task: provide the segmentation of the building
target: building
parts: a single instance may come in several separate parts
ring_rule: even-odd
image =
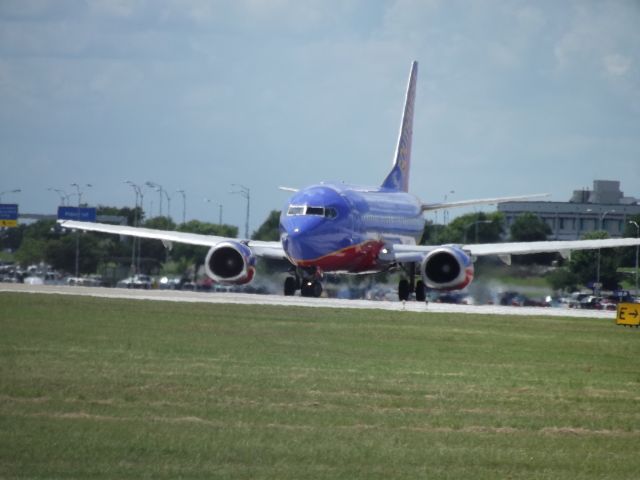
[[[640,199],[625,196],[621,190],[619,181],[595,180],[593,184],[593,189],[575,190],[569,202],[555,202],[535,201],[509,202],[498,205],[498,211],[504,214],[507,228],[510,228],[517,217],[525,213],[532,213],[543,219],[550,226],[552,233],[548,239],[567,240],[580,239],[585,233],[603,229],[613,238],[622,237],[628,220],[632,217],[640,215]]]

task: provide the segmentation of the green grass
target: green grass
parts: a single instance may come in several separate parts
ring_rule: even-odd
[[[612,320],[455,315],[446,314],[186,304],[27,294],[0,294],[0,478],[369,478],[513,478],[638,478],[640,467],[640,331],[617,327]]]

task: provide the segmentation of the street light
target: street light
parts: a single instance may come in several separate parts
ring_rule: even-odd
[[[75,264],[75,276],[76,280],[75,284],[78,285],[79,271],[79,256],[80,242],[79,229],[76,229],[76,241]],[[77,208],[77,220],[81,219],[80,218],[80,209],[81,205],[82,193],[79,183],[74,183],[69,186],[75,187],[77,192],[78,201]],[[92,184],[85,184],[86,187],[92,187]]]
[[[601,253],[601,249],[597,249],[597,275],[595,288],[596,287],[599,293],[600,290],[600,275]],[[611,209],[606,211],[601,215],[600,219],[600,223],[599,230],[601,231],[603,230],[603,226],[604,218],[607,214],[616,212],[615,211],[615,209]]]
[[[475,242],[477,245],[478,241],[478,225],[481,224],[488,224],[493,222],[490,220],[476,220],[465,227],[464,235],[464,239],[463,243],[466,244],[467,242],[467,233],[469,229],[470,228],[474,226],[475,226]]]
[[[162,211],[163,193],[166,193],[161,185],[158,184],[153,182],[147,181],[146,184],[147,186],[156,190],[159,194],[159,216],[162,216]]]
[[[237,194],[241,196],[247,200],[246,216],[245,229],[245,239],[249,239],[249,229],[250,207],[250,190],[248,187],[238,184],[233,184],[230,186],[239,188],[240,190],[229,192],[233,194]]]
[[[446,226],[448,224],[449,218],[449,212],[446,208],[443,212],[443,224]],[[454,190],[450,190],[449,192],[444,195],[444,203],[446,203],[449,194],[455,194],[455,192]]]
[[[183,190],[177,190],[176,193],[180,193],[182,195],[183,201],[183,206],[182,223],[185,224],[186,222],[186,192]]]
[[[64,206],[68,204],[70,195],[68,194],[64,191],[60,189],[56,189],[51,187],[46,190],[51,191],[52,191],[58,194],[60,198],[61,206]]]
[[[219,212],[219,225],[222,225],[223,211],[223,204],[218,204]],[[211,199],[207,198],[204,198],[205,202],[210,203],[214,202]]]
[[[2,203],[2,196],[6,194],[19,193],[21,192],[21,189],[13,189],[15,190],[10,190],[2,192],[0,192],[0,203]]]
[[[636,245],[635,266],[635,291],[636,301],[639,294],[638,285],[638,271],[639,255],[640,245]],[[637,238],[640,238],[640,225],[635,221],[632,220],[627,223],[633,224],[636,228],[636,234]]]
[[[142,200],[143,198],[142,187],[129,180],[128,180],[123,183],[127,184],[133,188],[135,196],[134,221],[134,227],[138,226],[138,206],[140,203],[140,210],[142,210]],[[137,237],[133,236],[132,239],[131,272],[132,275],[138,272],[136,265],[140,264],[136,260],[136,247],[140,241]]]

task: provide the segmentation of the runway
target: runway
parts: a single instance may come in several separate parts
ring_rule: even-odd
[[[1,283],[0,292],[15,292],[49,294],[90,296],[95,297],[180,302],[226,304],[294,306],[301,307],[319,307],[339,309],[343,308],[417,312],[421,313],[432,312],[443,313],[533,316],[546,316],[615,319],[615,311],[606,311],[537,307],[518,307],[487,305],[464,305],[436,303],[357,300],[331,299],[325,298],[287,297],[280,295],[262,295],[238,293],[219,293],[166,290],[144,290],[113,288],[47,285],[33,285]]]

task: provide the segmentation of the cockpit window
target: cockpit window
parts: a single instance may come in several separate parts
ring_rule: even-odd
[[[300,206],[290,205],[287,213],[289,216],[300,215],[304,215],[306,206]]]
[[[337,212],[335,208],[333,208],[329,207],[325,209],[325,214],[323,215],[327,218],[328,218],[332,219],[337,217]]]
[[[307,206],[306,213],[304,214],[309,215],[320,216],[324,216],[325,212],[325,211],[324,207],[319,207]]]
[[[311,216],[319,216],[328,218],[332,219],[337,217],[337,209],[330,207],[323,207],[304,205],[290,205],[287,212],[287,216],[298,216],[302,215]]]

